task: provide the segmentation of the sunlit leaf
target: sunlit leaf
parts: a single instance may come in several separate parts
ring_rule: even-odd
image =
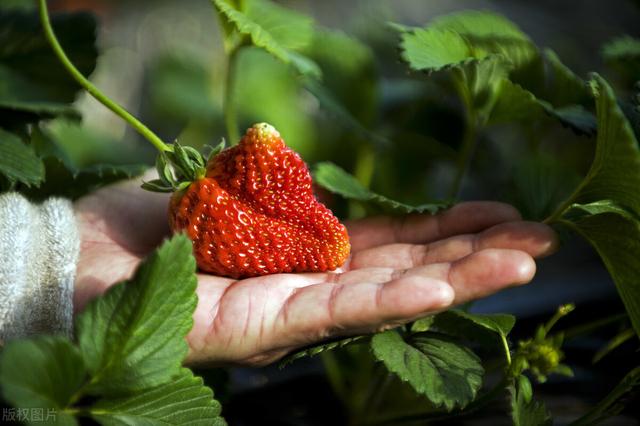
[[[320,69],[311,60],[296,52],[310,43],[313,33],[313,21],[308,17],[265,0],[248,0],[243,2],[246,6],[241,10],[229,0],[212,0],[217,9],[235,29],[241,34],[249,36],[253,44],[264,49],[283,62],[291,65],[302,74],[319,78],[321,74]]]
[[[598,129],[596,148],[593,162],[588,173],[572,198],[572,202],[585,204],[605,199],[610,199],[631,209],[637,213],[640,213],[640,156],[640,148],[629,123],[617,104],[617,100],[609,84],[600,75],[594,74],[590,86],[596,101]]]
[[[510,66],[517,67],[526,63],[537,54],[537,50],[531,41],[516,25],[500,15],[488,12],[465,11],[439,17],[429,22],[425,28],[410,29],[400,28],[402,37],[401,48],[403,57],[414,70],[428,70],[432,71],[451,66],[462,65],[465,61],[473,59],[482,59],[491,55],[496,55],[508,62]]]
[[[94,419],[106,426],[152,425],[201,426],[223,426],[227,424],[220,415],[221,409],[219,402],[213,399],[213,394],[210,388],[204,386],[202,379],[198,377],[194,377],[190,370],[183,368],[177,377],[165,384],[139,392],[132,396],[100,400],[88,410]]]
[[[375,357],[384,363],[387,368],[401,379],[411,385],[416,392],[424,395],[436,405],[443,406],[450,411],[457,407],[463,407],[473,400],[481,386],[484,371],[479,359],[472,351],[451,341],[445,340],[437,336],[426,333],[413,337],[411,341],[406,342],[397,331],[392,330],[374,335],[371,345]]]
[[[442,203],[428,204],[413,206],[398,202],[371,191],[360,184],[357,179],[339,167],[332,163],[328,162],[317,163],[314,169],[315,182],[330,191],[349,199],[375,203],[397,209],[406,213],[417,212],[421,213],[425,212],[433,214],[447,207],[447,205]]]
[[[193,323],[192,315],[198,299],[195,294],[196,278],[191,242],[184,236],[177,236],[164,244],[139,266],[135,274],[130,280],[112,287],[100,298],[92,302],[79,316],[76,324],[78,339],[88,371],[93,375],[90,391],[102,395],[115,395],[134,392],[168,382],[181,371],[181,364],[188,350],[185,338]]]

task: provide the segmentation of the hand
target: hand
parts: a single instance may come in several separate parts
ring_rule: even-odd
[[[238,280],[198,273],[198,304],[194,316],[194,326],[187,338],[190,348],[188,363],[263,365],[274,361],[297,348],[332,337],[379,331],[487,295],[510,286],[530,282],[535,272],[534,257],[545,256],[556,249],[557,239],[553,231],[543,224],[522,221],[517,211],[511,206],[494,202],[470,202],[460,204],[436,216],[416,215],[397,218],[379,217],[347,223],[352,245],[352,255],[342,270],[331,273],[279,274]],[[75,206],[79,222],[81,245],[74,300],[77,311],[112,285],[131,276],[137,266],[169,233],[167,222],[168,195],[151,193],[140,189],[138,181],[130,181],[104,188],[78,201]]]

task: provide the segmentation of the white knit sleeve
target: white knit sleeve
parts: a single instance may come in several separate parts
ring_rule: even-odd
[[[79,238],[72,205],[67,199],[51,198],[41,204],[34,204],[17,193],[0,194],[0,339],[4,340],[35,334],[64,334],[68,335],[72,334],[73,294],[73,287],[79,251]]]

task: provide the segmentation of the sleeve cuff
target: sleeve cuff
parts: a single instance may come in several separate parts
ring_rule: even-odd
[[[17,193],[0,194],[0,339],[4,340],[35,334],[64,334],[68,335],[72,334],[73,296],[73,287],[79,251],[79,236],[71,202],[64,199],[52,198],[39,205],[33,204]]]

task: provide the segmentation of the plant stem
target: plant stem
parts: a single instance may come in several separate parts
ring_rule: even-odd
[[[153,132],[140,121],[122,107],[113,101],[104,94],[86,78],[82,74],[73,64],[67,56],[54,33],[53,29],[50,22],[46,0],[39,0],[39,7],[41,23],[46,37],[54,52],[64,67],[75,80],[81,86],[92,96],[106,107],[122,118],[151,143],[161,152],[168,151],[172,151],[171,147],[165,143]]]
[[[507,363],[507,367],[504,369],[508,371],[512,363],[512,361],[510,349],[505,335],[501,334],[501,339],[503,346],[503,347],[505,354],[505,359]]]
[[[228,53],[225,85],[224,90],[223,105],[224,119],[228,138],[231,145],[238,143],[240,136],[238,129],[236,104],[234,94],[236,67],[238,47],[233,47]]]
[[[367,414],[375,416],[379,409],[384,397],[386,394],[387,389],[392,382],[392,375],[388,372],[384,377],[383,381],[372,396],[365,408]]]
[[[331,351],[326,351],[321,354],[321,359],[328,379],[336,395],[343,400],[346,406],[348,397],[348,393],[338,361],[336,359],[335,354]]]
[[[544,325],[545,335],[547,335],[554,326],[561,318],[565,316],[569,313],[574,310],[574,305],[562,305],[556,312],[548,322]]]
[[[597,329],[614,323],[628,319],[628,315],[626,313],[622,313],[611,316],[603,318],[584,324],[564,330],[563,329],[564,339],[567,340],[572,339],[576,337],[590,332]]]
[[[453,83],[460,96],[467,113],[465,130],[457,164],[457,173],[451,186],[449,194],[449,199],[454,200],[458,197],[464,178],[469,167],[476,147],[477,135],[479,125],[478,120],[478,115],[474,105],[471,93],[464,74],[460,73],[454,77]]]
[[[371,144],[364,142],[357,148],[357,157],[354,171],[354,175],[363,186],[370,189],[372,179],[374,174],[375,162],[375,152]]]
[[[562,217],[567,210],[574,204],[576,199],[584,187],[589,183],[591,179],[592,171],[590,170],[587,175],[580,183],[578,186],[568,198],[562,202],[560,206],[548,217],[543,220],[543,224],[547,224],[563,222]]]
[[[452,184],[449,194],[449,199],[456,199],[458,196],[462,186],[463,180],[470,165],[476,146],[478,125],[476,115],[471,109],[469,112],[460,152],[457,165],[457,173]]]
[[[372,402],[378,398],[378,392],[383,391],[383,384],[386,388],[385,382],[389,373],[378,364],[375,364],[372,372],[372,376],[365,391],[366,395],[357,409],[356,413],[352,420],[351,424],[360,424],[367,423],[366,419],[371,415],[370,409],[372,405]]]
[[[354,175],[359,182],[366,188],[370,188],[374,173],[375,163],[375,150],[371,144],[363,141],[360,141],[357,148],[356,161],[354,168]],[[348,205],[348,217],[352,219],[356,219],[365,215],[366,211],[362,203],[356,200],[349,200]]]

